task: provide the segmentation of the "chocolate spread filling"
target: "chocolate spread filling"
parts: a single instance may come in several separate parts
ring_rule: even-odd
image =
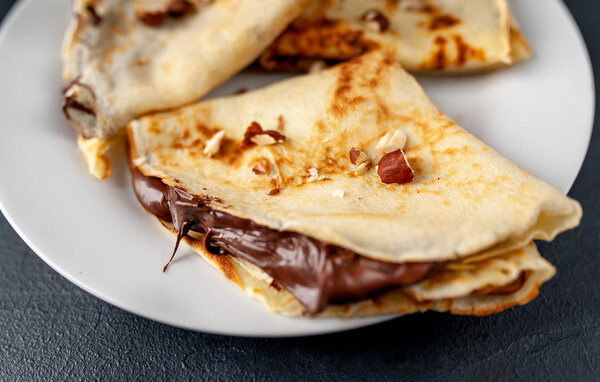
[[[63,114],[65,115],[66,119],[71,120],[71,117],[69,113],[68,109],[72,108],[88,114],[95,115],[94,110],[79,102],[74,98],[65,96],[62,107]],[[74,80],[64,85],[62,89],[62,93],[65,94],[74,86],[77,85],[81,86],[89,90],[93,95],[94,93],[90,87],[79,82],[79,77]]]
[[[172,222],[178,234],[174,255],[181,240],[190,230],[204,234],[204,245],[210,253],[221,255],[229,254],[249,261],[264,271],[299,300],[309,314],[319,313],[330,303],[340,303],[356,301],[377,295],[391,288],[414,283],[424,279],[435,263],[388,263],[367,258],[345,249],[293,232],[275,230],[258,224],[211,208],[208,203],[210,199],[193,196],[180,189],[166,185],[160,179],[146,176],[136,169],[132,169],[132,178],[135,194],[142,205],[148,212],[165,221]]]
[[[72,98],[68,97],[66,97],[63,104],[62,109],[63,113],[67,119],[71,120],[71,117],[68,111],[69,108],[75,109],[83,112],[88,114],[95,115],[94,111]]]

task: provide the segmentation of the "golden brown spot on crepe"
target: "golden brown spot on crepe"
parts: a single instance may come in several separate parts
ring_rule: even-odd
[[[491,307],[485,308],[472,307],[465,309],[453,309],[449,310],[452,314],[456,314],[478,316],[482,317],[486,316],[503,311],[511,307],[518,305],[523,305],[527,303],[536,298],[539,293],[539,288],[541,283],[538,281],[532,287],[531,291],[521,299],[514,301],[509,301],[497,304]]]
[[[225,256],[212,254],[206,250],[201,240],[195,239],[189,236],[185,236],[182,240],[191,247],[199,254],[205,258],[211,263],[216,266],[223,275],[229,280],[240,287],[242,287],[242,284],[238,274],[231,262],[229,255]],[[177,234],[174,229],[161,220],[157,218],[158,221],[174,235],[176,236]]]
[[[115,16],[111,23],[109,28],[111,32],[117,35],[121,36],[130,34],[135,23],[128,16],[122,8],[116,10]]]
[[[120,45],[116,45],[115,43],[111,41],[107,46],[101,59],[99,63],[102,68],[107,67],[112,65],[113,63],[115,53],[117,53],[120,49]]]
[[[136,65],[140,66],[144,66],[148,64],[149,62],[149,60],[147,59],[137,59],[135,62]]]
[[[455,17],[449,14],[439,14],[435,15],[432,15],[428,27],[431,32],[436,30],[449,28],[454,26],[460,23],[461,21]]]
[[[439,154],[447,156],[452,156],[463,155],[472,154],[469,147],[465,145],[464,145],[460,147],[453,147],[445,149],[441,151],[438,151]]]
[[[386,70],[391,66],[392,66],[397,63],[388,55],[386,55],[383,60],[382,60],[380,65],[378,65],[377,69],[376,69],[374,78],[376,79],[380,77],[384,70]]]
[[[476,48],[471,46],[465,42],[461,35],[453,35],[452,40],[454,43],[456,51],[455,53],[456,57],[452,60],[448,50],[448,40],[440,35],[434,41],[435,47],[429,59],[420,64],[420,69],[425,70],[441,70],[453,65],[460,67],[464,66],[469,60],[474,60],[485,61],[485,53],[483,49]]]
[[[223,275],[229,280],[239,285],[240,283],[239,278],[238,280],[238,275],[233,266],[228,258],[230,256],[222,256],[210,254],[209,255],[208,251],[203,251],[204,255],[210,258],[211,262],[216,265]]]
[[[443,192],[439,190],[433,190],[426,188],[421,188],[416,192],[419,194],[429,194],[439,196],[443,195]]]
[[[390,111],[386,105],[382,102],[377,102],[377,106],[376,121],[379,124],[383,124],[391,120],[392,119],[392,115]]]
[[[327,172],[331,172],[333,171],[329,171],[334,167],[338,167],[338,165],[337,161],[332,158],[328,157],[326,157],[324,161],[325,161]],[[330,147],[327,147],[328,151],[329,151]]]
[[[340,66],[340,74],[338,78],[333,100],[330,109],[334,115],[340,116],[347,112],[351,106],[355,106],[366,101],[365,97],[361,95],[354,95],[353,79],[360,79],[361,74],[355,70],[356,66],[360,62],[359,59],[346,63]]]
[[[215,134],[220,131],[220,129],[215,127],[209,127],[203,124],[195,124],[195,129],[206,138],[212,137]]]
[[[436,44],[437,48],[433,55],[432,60],[432,69],[439,70],[446,68],[447,63],[446,50],[445,52],[447,40],[444,37],[438,36],[434,42]]]
[[[328,129],[323,121],[324,120],[318,120],[315,125],[316,129],[318,132],[323,134],[327,132]]]
[[[241,142],[236,141],[227,137],[224,137],[221,142],[220,149],[219,153],[212,158],[217,159],[221,159],[225,160],[227,164],[239,166],[241,163],[242,154],[243,154],[245,150],[241,148]]]
[[[372,299],[372,301],[373,305],[377,308],[381,308],[384,304],[381,298],[380,297],[376,297]]]
[[[469,59],[475,59],[481,61],[485,61],[485,52],[481,49],[475,48],[468,45],[460,35],[453,35],[453,38],[456,45],[457,53],[456,66],[464,66]]]
[[[402,0],[385,0],[385,4],[383,4],[383,9],[385,14],[391,14],[395,13],[397,9],[399,4]]]
[[[518,275],[516,279],[509,283],[505,285],[501,286],[495,286],[491,285],[485,286],[473,292],[474,294],[487,295],[509,295],[514,293],[521,289],[525,283],[529,276],[530,272],[524,271]]]
[[[424,5],[420,10],[420,12],[425,13],[434,13],[439,12],[438,8],[432,5]]]
[[[121,53],[127,52],[125,51],[136,43],[132,40],[128,40],[123,43],[119,45],[115,48],[116,52]]]
[[[315,61],[321,60],[330,65],[351,59],[377,47],[378,44],[365,38],[362,31],[352,29],[348,22],[340,20],[330,20],[321,18],[310,20],[300,20],[290,26],[267,50],[261,58],[261,65],[268,70],[284,70],[289,71],[308,70]]]
[[[350,305],[345,305],[341,307],[341,310],[343,314],[347,314],[350,310]]]
[[[161,133],[160,129],[154,125],[151,126],[146,130],[150,133],[155,134],[157,135]]]
[[[423,161],[420,157],[410,156],[407,153],[407,159],[411,167],[414,171],[416,176],[417,175],[424,172],[425,168],[424,169]]]

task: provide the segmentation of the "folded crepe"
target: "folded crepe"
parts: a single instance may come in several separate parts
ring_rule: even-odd
[[[380,0],[365,1],[361,0],[317,0],[265,51],[260,60],[263,67],[270,70],[306,70],[312,67],[317,68],[324,64],[344,61],[377,48],[385,49],[399,61],[407,70],[417,72],[466,73],[488,70],[508,65],[529,58],[531,54],[528,46],[511,17],[506,0],[402,0],[398,1]]]
[[[85,155],[91,172],[100,179],[110,175],[110,164],[104,156],[110,142],[132,119],[150,111],[163,110],[193,102],[253,61],[308,4],[310,0],[275,0],[269,1],[213,0],[74,0],[72,21],[65,38],[62,52],[65,101],[63,111],[80,133],[79,146]]]
[[[353,316],[397,312],[412,312],[430,309],[460,314],[485,315],[530,301],[537,295],[539,286],[554,275],[554,268],[538,254],[533,239],[551,240],[559,233],[578,225],[582,212],[579,204],[516,166],[454,123],[430,102],[419,85],[398,63],[381,52],[373,52],[316,74],[301,76],[241,95],[209,100],[174,111],[147,116],[130,122],[128,129],[134,189],[142,205],[167,227],[247,293],[263,301],[270,309],[289,315]]]

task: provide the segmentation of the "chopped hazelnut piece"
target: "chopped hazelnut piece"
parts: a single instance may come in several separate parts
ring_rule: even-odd
[[[370,162],[364,162],[360,164],[359,164],[356,169],[355,171],[360,175],[364,175],[368,170],[370,168],[371,164]]]
[[[389,25],[389,21],[378,9],[373,9],[366,12],[361,18],[366,28],[374,32],[382,32],[388,29]]]
[[[264,131],[259,123],[255,122],[252,122],[245,132],[242,144],[242,147],[245,148],[255,145],[259,145],[264,146],[282,142],[286,139],[284,135],[274,130],[268,130]]]
[[[268,161],[264,158],[262,158],[252,169],[253,173],[257,175],[263,175],[269,172],[270,172],[270,165]]]
[[[174,17],[180,17],[184,15],[190,11],[192,7],[192,4],[186,0],[171,0],[170,5],[169,3],[168,10],[169,16]]]
[[[349,154],[350,160],[352,164],[360,165],[361,164],[369,161],[367,154],[354,147],[353,146],[350,150]]]
[[[218,153],[219,152],[221,143],[225,135],[225,131],[221,130],[215,134],[207,141],[204,149],[203,152],[205,155],[212,156]]]
[[[395,151],[399,149],[404,149],[405,145],[406,147],[407,138],[405,133],[399,130],[395,130],[394,132],[389,132],[384,135],[379,141],[375,147],[375,150],[379,151],[385,154]]]
[[[319,172],[317,168],[313,167],[309,167],[308,170],[309,175],[310,175],[307,180],[307,182],[312,182],[320,180],[327,179],[327,177],[323,175],[319,175]]]
[[[382,182],[388,184],[394,183],[401,184],[411,183],[414,179],[414,173],[408,162],[403,150],[399,149],[395,151],[387,154],[382,157],[378,164],[377,172]]]
[[[191,2],[187,0],[134,0],[133,6],[136,16],[140,21],[149,26],[159,26],[165,21],[168,16],[177,18],[182,16],[191,11],[193,6]]]
[[[318,171],[316,168],[312,167],[311,166],[308,170],[308,171],[310,175],[307,181],[310,182],[316,181],[318,178]]]
[[[266,146],[271,145],[276,143],[275,139],[269,135],[265,134],[259,134],[250,138],[251,142],[252,142],[260,146]]]
[[[145,24],[149,26],[157,26],[163,23],[167,16],[167,12],[148,12],[136,11],[136,15],[139,20]]]

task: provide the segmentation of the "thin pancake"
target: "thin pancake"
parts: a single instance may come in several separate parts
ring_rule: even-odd
[[[73,19],[65,37],[62,55],[64,64],[65,98],[65,114],[88,142],[80,142],[80,147],[88,159],[90,169],[99,179],[109,175],[110,167],[106,159],[99,160],[108,148],[106,141],[114,137],[132,119],[150,111],[167,109],[195,101],[253,61],[306,6],[310,0],[290,0],[256,1],[224,0],[191,2],[166,0],[139,2],[136,8],[133,0],[75,0],[73,4]],[[188,4],[189,9],[182,13],[167,7],[171,3]],[[154,16],[154,25],[148,25],[148,15]],[[162,14],[163,20],[158,24],[155,18]]]
[[[406,314],[431,310],[461,315],[483,316],[500,312],[516,305],[523,305],[537,297],[541,284],[553,277],[555,273],[554,267],[540,256],[535,245],[531,243],[525,247],[472,265],[472,268],[462,268],[462,262],[450,262],[441,267],[432,277],[412,286],[393,290],[376,297],[351,303],[330,305],[316,316],[321,317],[355,317],[394,313],[402,313]],[[226,278],[252,297],[264,303],[269,310],[290,316],[304,316],[305,309],[295,297],[285,290],[273,286],[273,279],[254,265],[244,260],[231,256],[218,256],[207,252],[201,239],[186,237],[185,241],[191,248],[219,270]],[[442,291],[439,297],[433,297],[438,291]],[[511,288],[503,290],[506,285]]]
[[[144,117],[129,124],[132,164],[145,174],[204,199],[211,208],[278,230],[296,232],[354,252],[363,256],[392,263],[419,262],[439,262],[442,271],[411,287],[397,289],[378,298],[349,305],[328,307],[323,314],[368,314],[394,311],[445,310],[468,314],[486,314],[528,301],[536,295],[538,286],[553,275],[553,267],[541,258],[531,243],[533,239],[552,240],[558,233],[578,225],[582,213],[579,204],[517,167],[448,119],[429,101],[413,78],[383,52],[374,52],[318,74],[298,77],[251,93],[206,101],[179,110]],[[219,266],[226,276],[251,294],[261,297],[272,309],[291,314],[300,314],[301,306],[287,291],[273,291],[267,275],[243,259],[226,255],[216,256],[204,251],[201,237],[186,238],[195,250]],[[406,136],[404,151],[414,172],[414,182],[406,184],[382,184],[376,165],[385,154],[384,149],[391,133]],[[352,162],[352,148],[358,148],[372,165],[362,169]],[[262,139],[254,139],[257,130]]]
[[[316,61],[322,60],[329,63],[344,61],[374,49],[384,49],[396,58],[407,70],[416,72],[467,73],[493,69],[529,58],[530,52],[514,21],[511,26],[509,8],[506,0],[404,0],[400,1],[378,0],[369,1],[355,0],[318,0],[271,45],[261,57],[261,64],[268,70],[306,70]]]
[[[378,51],[314,75],[302,76],[242,95],[210,100],[171,112],[153,115],[133,121],[128,127],[135,162],[145,175],[159,177],[167,184],[181,188],[194,195],[210,195],[220,199],[211,207],[275,229],[295,231],[379,260],[395,262],[456,259],[495,247],[520,248],[534,239],[552,240],[558,233],[577,225],[582,214],[579,204],[521,169],[461,128],[438,110],[427,98],[418,84],[397,63]],[[380,145],[386,134],[397,131],[407,137],[405,153],[415,173],[414,183],[401,185],[382,183],[375,167],[383,154]],[[272,145],[243,147],[244,135],[254,121],[266,130],[278,130],[286,141]],[[352,147],[362,149],[373,165],[362,175],[348,157]],[[212,157],[204,153],[208,141],[219,131],[224,132],[219,151]],[[253,170],[264,162],[270,170],[258,174]]]

